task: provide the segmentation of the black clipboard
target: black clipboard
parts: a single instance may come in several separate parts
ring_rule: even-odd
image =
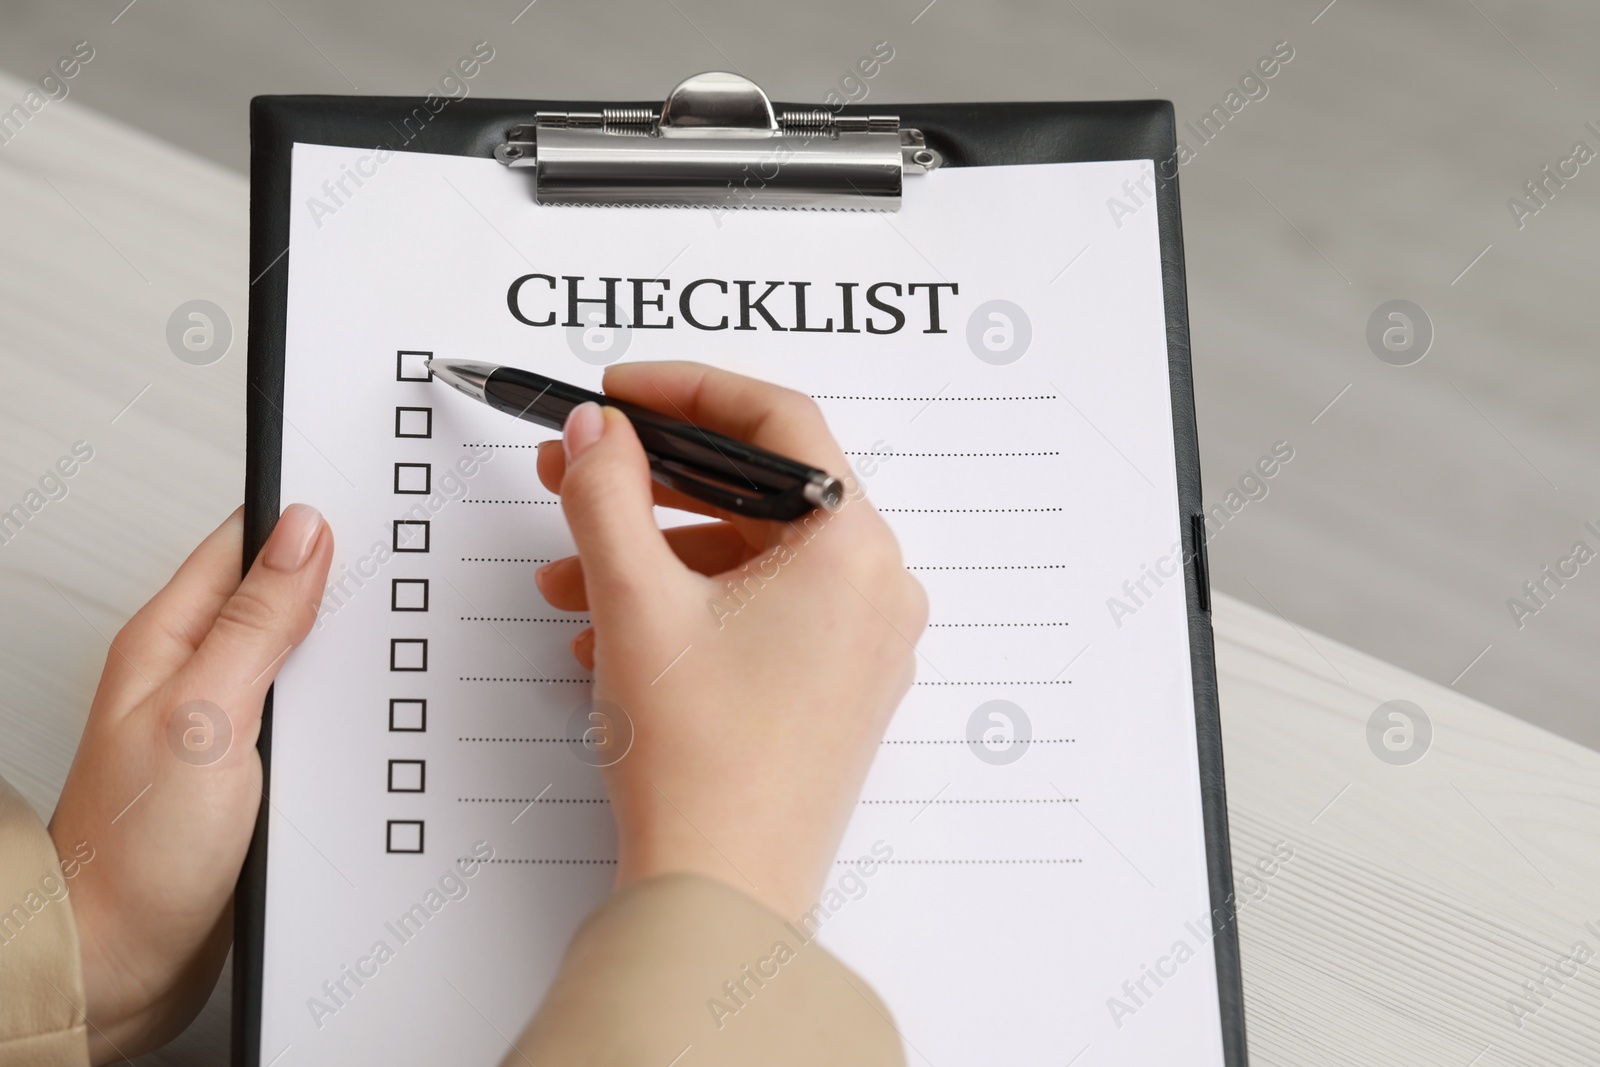
[[[1149,159],[1154,162],[1179,507],[1199,761],[1224,1059],[1228,1067],[1246,1067],[1247,1049],[1212,630],[1179,203],[1174,111],[1169,100],[893,105],[902,126],[916,129],[944,166],[986,166]],[[396,143],[396,134],[420,109],[416,98],[333,96],[261,96],[251,104],[251,211],[245,550],[246,568],[265,542],[278,515],[290,219],[290,161],[294,142],[364,148]],[[542,112],[638,115],[661,112],[658,102],[526,101],[464,98],[433,114],[404,144],[405,151],[483,157],[504,153],[508,137]],[[259,1067],[268,805],[263,802],[236,892],[233,962],[232,1063],[237,1067]],[[273,693],[268,691],[258,744],[264,771],[264,798],[270,788]],[[830,113],[861,125],[883,109],[849,106]],[[774,104],[772,110],[819,117],[815,107]]]

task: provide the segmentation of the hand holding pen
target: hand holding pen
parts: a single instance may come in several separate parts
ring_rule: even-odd
[[[795,523],[762,522],[733,514],[651,481],[651,464],[631,421],[615,407],[584,403],[571,411],[562,441],[541,445],[537,466],[542,483],[559,494],[579,553],[541,567],[536,582],[549,603],[562,611],[589,611],[593,624],[572,641],[575,658],[595,673],[594,698],[621,710],[614,726],[632,737],[604,772],[619,833],[619,886],[667,871],[689,871],[721,879],[793,918],[814,904],[887,723],[915,674],[914,644],[926,622],[926,596],[903,565],[895,536],[863,497]],[[607,399],[668,405],[697,425],[825,469],[848,469],[814,401],[802,394],[694,363],[613,365],[604,376]],[[661,531],[651,509],[657,504],[699,512],[713,521]]]

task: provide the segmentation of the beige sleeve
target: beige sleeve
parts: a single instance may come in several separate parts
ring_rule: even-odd
[[[729,885],[684,873],[648,879],[617,892],[590,917],[573,938],[551,991],[502,1067],[554,1064],[570,1067],[814,1067],[898,1067],[904,1063],[900,1037],[885,1006],[865,982],[798,929]]]
[[[10,1067],[85,1067],[89,1063],[78,939],[65,881],[51,837],[26,801],[0,778],[0,1063]]]

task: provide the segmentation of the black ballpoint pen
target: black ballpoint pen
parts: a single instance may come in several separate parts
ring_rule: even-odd
[[[844,483],[824,471],[661,413],[518,368],[463,360],[429,359],[426,364],[434,377],[461,392],[506,414],[559,431],[574,407],[590,401],[617,409],[629,418],[645,450],[654,480],[693,498],[741,516],[782,521],[795,519],[818,507],[834,510],[844,501]]]

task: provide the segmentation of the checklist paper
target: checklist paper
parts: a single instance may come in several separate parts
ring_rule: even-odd
[[[278,675],[272,725],[260,1063],[497,1065],[540,1001],[574,929],[605,896],[614,874],[614,829],[600,778],[570,728],[592,685],[567,646],[588,620],[545,604],[531,579],[538,565],[574,551],[558,502],[535,477],[535,444],[552,436],[428,380],[428,356],[511,364],[597,389],[605,363],[691,358],[780,383],[815,396],[872,503],[887,517],[931,603],[914,682],[887,731],[821,898],[794,932],[819,939],[883,994],[914,1065],[1218,1065],[1222,1058],[1185,599],[1157,221],[1150,161],[948,169],[910,180],[898,213],[539,207],[526,176],[490,160],[398,153],[374,168],[365,151],[301,144],[294,147],[280,499],[315,504],[332,524],[338,548],[317,628]],[[743,1001],[726,987],[704,990],[706,1014],[736,1028]]]

